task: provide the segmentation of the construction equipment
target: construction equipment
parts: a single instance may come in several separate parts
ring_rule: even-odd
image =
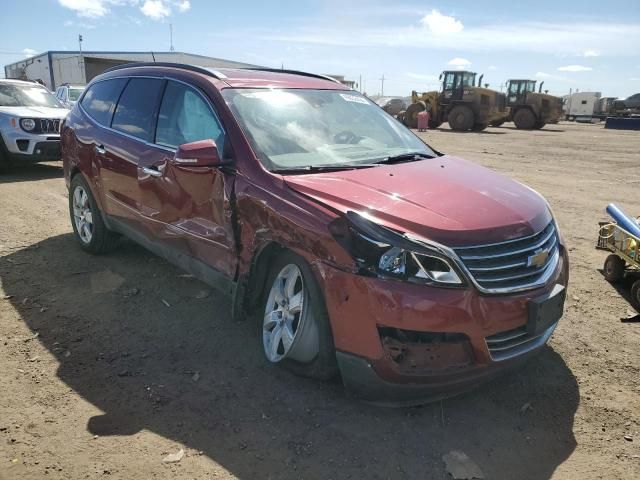
[[[536,91],[536,80],[518,79],[512,79],[507,82],[507,105],[509,108],[509,116],[501,121],[491,122],[491,126],[499,126],[506,121],[513,121],[517,129],[539,129],[544,127],[548,123],[557,123],[563,114],[561,98],[541,92],[544,82],[541,82],[538,91]]]
[[[441,90],[421,93],[412,92],[412,102],[404,113],[399,114],[398,118],[409,128],[416,128],[418,120],[417,113],[423,111],[428,111],[430,115],[429,128],[437,128],[444,122],[448,122],[451,129],[457,131],[478,130],[484,130],[490,123],[505,119],[508,115],[505,95],[496,91],[481,87],[483,75],[480,76],[476,86],[476,73],[467,71],[445,71],[439,76],[442,83]]]
[[[628,215],[614,204],[609,204],[606,210],[615,222],[601,222],[598,238],[597,248],[612,252],[605,260],[603,271],[605,279],[612,283],[617,283],[629,276],[635,277],[631,287],[631,302],[635,309],[640,313],[640,224],[638,220]]]

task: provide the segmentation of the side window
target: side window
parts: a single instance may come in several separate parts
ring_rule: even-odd
[[[153,133],[155,122],[155,113],[157,104],[163,84],[163,80],[159,79],[143,78],[132,77],[126,86],[119,100],[113,117],[112,128],[131,135],[146,141],[153,141]]]
[[[202,96],[189,86],[173,81],[169,81],[160,107],[156,135],[156,143],[175,148],[182,144],[200,140],[211,139],[215,141],[219,151],[222,155],[224,144],[224,132],[216,116]]]
[[[454,81],[454,74],[448,72],[445,76],[444,88],[445,90],[449,90],[455,88]]]
[[[92,85],[87,91],[82,100],[81,104],[90,117],[103,126],[109,126],[117,100],[127,80],[122,78],[100,81]]]

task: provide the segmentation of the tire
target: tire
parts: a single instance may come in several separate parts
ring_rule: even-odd
[[[496,121],[490,123],[491,126],[494,127],[499,127],[505,123],[507,121],[504,119]]]
[[[631,291],[631,296],[630,301],[632,305],[636,310],[636,311],[640,312],[640,279],[638,279],[632,284]]]
[[[99,254],[106,253],[112,250],[117,246],[119,239],[119,235],[109,230],[104,223],[102,215],[98,207],[94,197],[82,174],[78,173],[72,178],[69,191],[69,208],[70,218],[75,237],[83,250],[93,254]]]
[[[474,131],[481,131],[485,130],[488,126],[488,124],[475,124],[472,129]]]
[[[544,122],[538,122],[536,123],[534,128],[537,129],[541,129],[547,124]]]
[[[424,102],[419,101],[409,105],[405,112],[404,119],[404,125],[410,128],[417,128],[418,121],[417,118],[417,114],[422,111],[426,110],[426,106]]]
[[[448,122],[451,129],[457,131],[467,131],[473,128],[474,124],[474,115],[471,109],[464,105],[457,105],[451,109],[448,115]]]
[[[604,275],[605,279],[611,283],[616,283],[620,281],[624,278],[626,264],[624,260],[618,256],[614,254],[610,254],[606,259],[603,268]]]
[[[305,260],[291,251],[283,251],[271,263],[258,317],[259,338],[265,358],[271,363],[280,365],[298,375],[324,380],[328,380],[336,376],[338,372],[334,346],[329,319],[322,293],[312,272]],[[302,300],[300,304],[291,300],[297,297]],[[278,297],[278,284],[282,286]],[[281,334],[274,333],[279,328]],[[284,343],[289,343],[287,348]]]
[[[11,162],[3,141],[0,135],[0,174],[7,173],[11,170]]]
[[[531,110],[523,108],[516,112],[513,119],[515,124],[516,128],[521,129],[529,130],[534,128],[537,120],[535,116]]]
[[[434,120],[430,119],[428,124],[430,129],[435,129],[439,128],[442,124],[443,122],[439,120]]]

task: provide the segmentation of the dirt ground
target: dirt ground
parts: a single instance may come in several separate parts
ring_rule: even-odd
[[[620,322],[630,314],[626,286],[615,289],[599,273],[606,254],[594,249],[597,225],[610,201],[640,215],[640,133],[605,130],[601,125],[561,124],[526,133],[506,126],[463,135],[444,129],[424,134],[434,148],[471,159],[527,183],[548,198],[571,251],[571,280],[565,314],[547,349],[521,369],[463,396],[418,408],[382,409],[347,400],[339,383],[321,383],[293,376],[263,361],[253,323],[231,321],[229,301],[131,242],[108,256],[92,257],[80,251],[71,235],[62,170],[57,162],[34,166],[0,178],[0,479],[166,479],[253,478],[270,479],[444,479],[448,476],[441,456],[454,449],[467,453],[488,479],[640,479],[640,323]],[[165,464],[162,458],[183,448],[185,455],[179,463]]]

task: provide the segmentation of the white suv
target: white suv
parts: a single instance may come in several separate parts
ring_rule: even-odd
[[[17,80],[0,79],[0,172],[7,171],[12,164],[27,162],[34,162],[60,159],[60,127],[69,110],[63,106],[51,92],[41,85],[32,82]]]
[[[72,108],[75,104],[81,95],[85,88],[85,86],[79,85],[74,85],[64,84],[57,88],[55,94],[58,99],[62,104],[68,108]]]

